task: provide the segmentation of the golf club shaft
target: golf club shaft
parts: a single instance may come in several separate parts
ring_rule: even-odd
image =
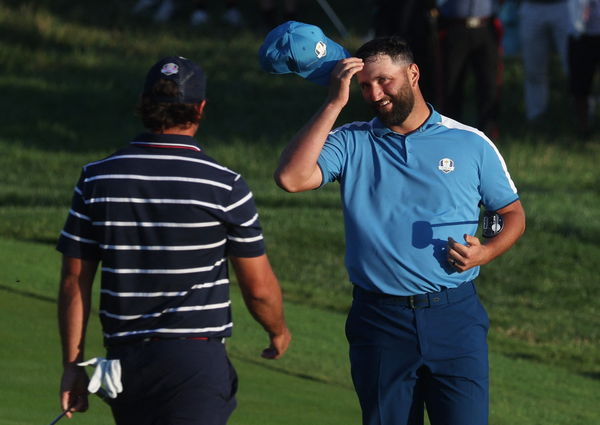
[[[101,400],[103,400],[105,403],[110,404],[111,399],[105,389],[101,388],[95,393]],[[61,419],[69,412],[69,408],[58,415],[53,421],[48,424],[50,425],[54,425]]]
[[[69,410],[68,409],[64,411],[53,420],[49,425],[53,425],[55,424],[67,414]]]
[[[343,24],[335,12],[331,7],[327,0],[317,0],[322,9],[323,9],[343,38],[345,38],[348,36],[348,32]]]

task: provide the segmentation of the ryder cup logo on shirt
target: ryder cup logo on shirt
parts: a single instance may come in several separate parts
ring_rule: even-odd
[[[315,53],[317,57],[319,59],[327,55],[327,48],[326,44],[322,41],[319,41],[315,46]]]
[[[169,76],[178,73],[178,65],[174,63],[168,63],[163,65],[161,69],[161,73],[167,76]]]
[[[453,160],[448,158],[444,158],[439,161],[439,164],[438,169],[447,174],[451,172],[455,169]]]

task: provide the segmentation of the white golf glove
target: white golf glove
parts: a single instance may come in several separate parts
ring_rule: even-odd
[[[117,397],[118,393],[123,391],[121,380],[121,365],[119,360],[108,360],[102,357],[96,357],[78,364],[80,366],[96,366],[95,370],[88,386],[88,391],[91,393],[95,393],[99,390],[101,386],[105,389],[108,396],[113,399]]]

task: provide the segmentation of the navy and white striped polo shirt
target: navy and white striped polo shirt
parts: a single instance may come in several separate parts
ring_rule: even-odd
[[[106,343],[149,337],[230,337],[232,326],[227,265],[227,256],[254,257],[265,253],[262,232],[252,193],[240,175],[220,165],[201,151],[193,137],[177,135],[142,134],[127,147],[102,160],[85,165],[75,189],[71,208],[56,248],[66,256],[102,262],[100,314]]]

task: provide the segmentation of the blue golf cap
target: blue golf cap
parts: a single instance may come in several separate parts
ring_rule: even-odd
[[[328,85],[331,72],[337,62],[342,59],[350,56],[347,50],[324,35],[323,31],[317,26],[294,21],[287,21],[270,31],[259,50],[259,59],[261,66],[265,71],[276,74],[295,73],[317,84]]]

